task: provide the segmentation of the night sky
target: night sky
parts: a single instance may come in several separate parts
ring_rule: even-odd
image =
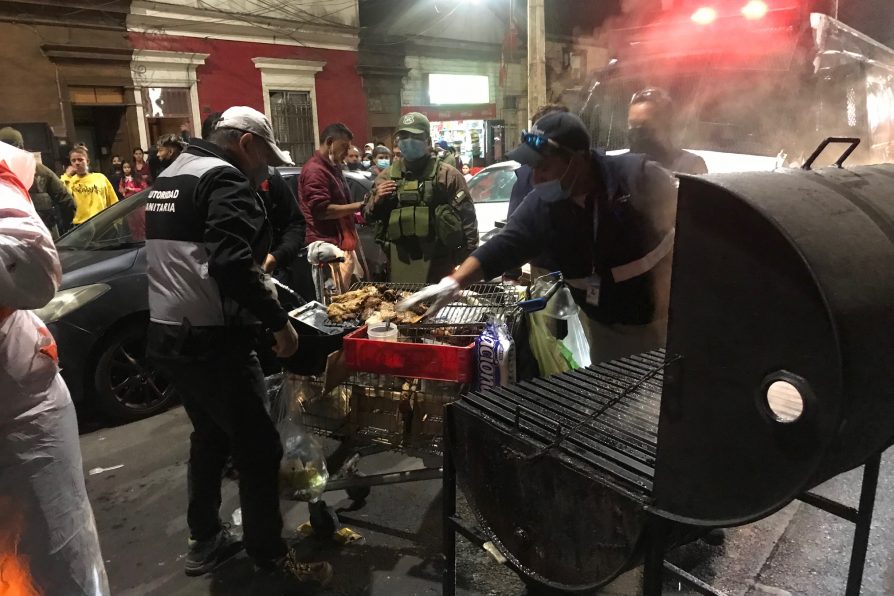
[[[481,0],[480,4],[463,4],[455,0],[362,0],[360,4],[361,20],[366,26],[389,25],[392,33],[419,34],[499,43],[505,33],[509,0]],[[550,35],[570,35],[576,28],[578,32],[590,32],[605,23],[606,17],[618,14],[623,6],[631,13],[651,13],[653,8],[661,5],[661,0],[547,0],[547,30]],[[881,42],[894,46],[894,0],[839,0],[839,19]],[[517,21],[523,34],[525,28],[525,0],[513,0]],[[448,19],[440,20],[454,9],[458,10]],[[418,26],[409,26],[408,20],[412,20]],[[824,0],[803,0],[820,3]],[[696,0],[679,0],[686,3]]]
[[[839,0],[839,19],[873,38],[889,45],[894,45],[894,0]]]

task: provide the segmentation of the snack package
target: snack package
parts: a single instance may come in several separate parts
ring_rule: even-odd
[[[501,320],[490,320],[481,334],[476,340],[476,380],[475,389],[480,390],[516,383],[516,362],[515,345],[506,325]]]

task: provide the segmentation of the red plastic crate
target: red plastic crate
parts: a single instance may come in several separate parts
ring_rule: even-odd
[[[367,339],[367,327],[364,326],[344,337],[343,349],[348,367],[353,370],[412,378],[467,383],[473,382],[475,373],[474,341],[464,348],[446,345],[394,342],[389,342]]]

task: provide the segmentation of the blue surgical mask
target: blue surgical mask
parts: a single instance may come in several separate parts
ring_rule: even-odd
[[[377,160],[376,164],[379,169],[383,169],[383,170],[389,167],[390,165],[390,161],[386,159],[379,159],[381,160]]]
[[[364,169],[368,169],[370,167],[371,163],[371,161],[369,160],[363,160],[362,159],[361,164]]]
[[[420,159],[428,154],[429,150],[428,144],[424,141],[417,139],[407,138],[398,140],[398,147],[400,148],[403,158],[408,161],[415,161]]]
[[[570,196],[570,193],[562,187],[560,178],[534,185],[533,189],[545,202],[557,202],[566,199]]]
[[[571,161],[568,166],[561,176],[555,179],[533,185],[533,188],[544,201],[549,202],[554,202],[567,199],[571,196],[570,189],[565,189],[562,185],[562,181],[566,176],[571,168]],[[576,182],[577,178],[577,176],[569,187],[572,188]]]

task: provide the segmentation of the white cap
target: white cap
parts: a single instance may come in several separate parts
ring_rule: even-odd
[[[223,112],[215,128],[231,128],[251,133],[264,139],[277,159],[277,163],[270,163],[271,166],[292,165],[292,162],[288,155],[277,147],[272,128],[266,116],[255,109],[245,106],[233,106]]]

